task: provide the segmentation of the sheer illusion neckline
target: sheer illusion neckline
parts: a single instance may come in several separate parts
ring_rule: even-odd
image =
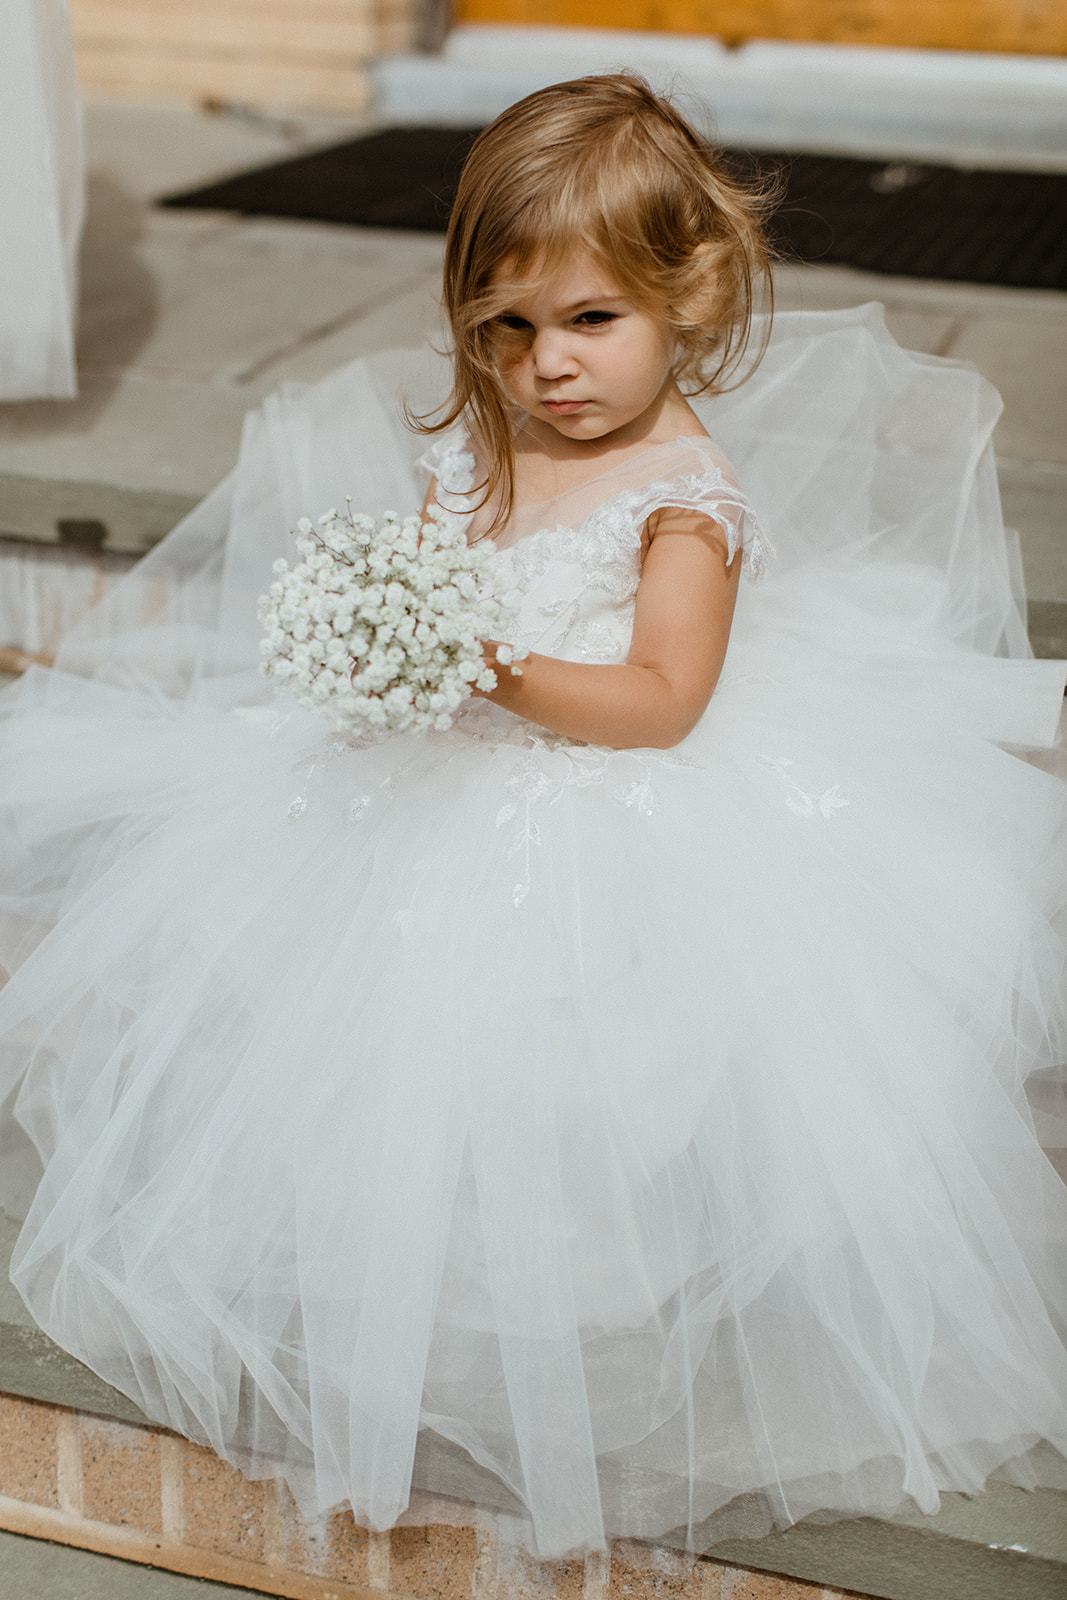
[[[641,466],[649,457],[688,447],[697,451],[723,476],[726,459],[705,432],[677,436],[650,444],[624,459],[612,463],[583,481],[563,488],[554,494],[531,500],[513,508],[507,524],[494,535],[474,533],[474,542],[491,544],[497,550],[511,549],[560,525],[579,530],[604,508],[633,491],[635,473],[642,486],[671,480],[680,474],[673,471],[664,472],[662,479],[641,476]],[[475,484],[481,465],[473,440],[466,428],[461,428],[457,445],[469,461],[469,480],[462,488],[469,489]],[[542,518],[537,514],[554,506],[562,508],[591,496],[594,503],[587,503],[581,515]],[[613,478],[623,480],[616,491],[597,496],[597,486]],[[471,523],[480,514],[478,509],[469,513],[468,538],[473,531]],[[523,522],[528,525],[525,532],[510,532]]]
[[[556,494],[527,502],[522,509],[526,511],[590,488],[603,479],[628,470],[648,456],[682,445],[706,446],[715,454],[714,441],[705,433],[672,436],[671,440],[662,440],[645,446],[633,454],[615,462],[580,482],[561,489]],[[468,435],[468,450],[474,460],[476,467],[480,464],[472,441]]]

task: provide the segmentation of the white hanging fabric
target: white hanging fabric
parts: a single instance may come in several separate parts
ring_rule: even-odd
[[[84,172],[81,111],[65,0],[5,0],[0,9],[0,402],[33,398],[68,398],[76,395],[75,334],[77,295],[77,253],[84,212]]]

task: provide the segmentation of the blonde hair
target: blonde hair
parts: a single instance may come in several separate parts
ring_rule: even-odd
[[[510,515],[514,490],[512,423],[494,360],[494,322],[520,292],[537,288],[578,251],[589,251],[635,302],[665,318],[678,339],[675,375],[692,393],[723,390],[747,349],[756,285],[763,280],[770,304],[770,255],[762,224],[773,199],[767,187],[746,187],[727,174],[718,155],[702,141],[677,110],[634,73],[617,73],[552,85],[511,106],[477,137],[463,167],[446,240],[443,299],[453,334],[453,389],[435,420],[412,418],[421,432],[438,432],[465,416],[488,465],[480,505],[499,495],[500,506],[489,533]],[[493,274],[506,263],[509,282],[493,285]]]

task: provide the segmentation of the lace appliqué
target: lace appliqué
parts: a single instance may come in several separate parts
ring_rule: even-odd
[[[837,812],[849,806],[851,802],[842,794],[840,786],[836,784],[817,794],[805,790],[788,771],[794,764],[790,758],[763,756],[760,760],[777,773],[785,789],[785,805],[797,816],[807,818],[814,816],[818,812],[825,819],[832,819]]]
[[[310,805],[310,791],[317,778],[323,773],[340,757],[351,752],[368,748],[383,741],[380,735],[337,736],[327,741],[315,754],[305,771],[301,790],[287,807],[287,821],[295,822],[304,816]],[[372,794],[364,794],[351,799],[345,806],[345,819],[349,824],[359,821],[372,802]],[[391,794],[396,781],[391,775],[377,786],[378,791]],[[303,766],[302,761],[294,771]]]
[[[506,848],[507,860],[519,859],[521,875],[511,893],[516,909],[528,898],[532,885],[532,852],[542,844],[542,833],[533,808],[557,803],[569,789],[609,784],[609,792],[619,804],[644,816],[651,816],[659,804],[652,783],[653,768],[696,768],[695,762],[663,752],[618,751],[609,747],[585,745],[555,735],[532,735],[529,748],[507,777],[503,786],[509,797],[497,812],[496,823],[498,830],[517,820],[518,824]],[[636,775],[625,782],[626,768],[636,767]],[[616,773],[625,780],[615,785],[609,781]]]
[[[620,658],[623,653],[622,641],[604,624],[589,620],[578,631],[575,642],[580,655],[587,660],[599,663],[609,663]]]

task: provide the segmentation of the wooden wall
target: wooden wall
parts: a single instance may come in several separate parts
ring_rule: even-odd
[[[107,98],[195,102],[212,99],[251,107],[349,113],[361,110],[370,98],[365,65],[373,57],[409,47],[414,33],[414,0],[69,0],[80,82],[84,92]]]
[[[1067,0],[457,0],[462,20],[644,29],[709,34],[734,44],[753,38],[803,40],[1033,54],[1067,54]]]

